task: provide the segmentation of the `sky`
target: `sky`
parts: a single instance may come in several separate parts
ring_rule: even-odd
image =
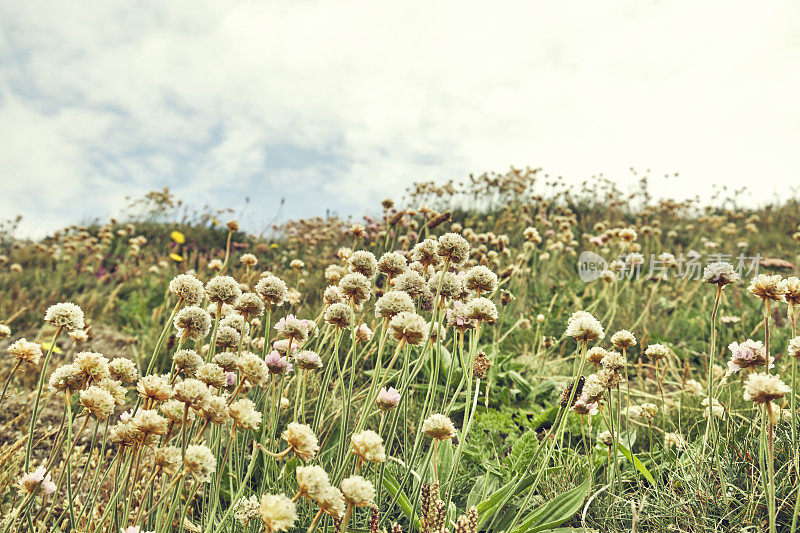
[[[679,198],[710,194],[713,185],[748,186],[752,203],[769,201],[798,182],[800,167],[800,3],[732,1],[482,2],[465,0],[416,2],[334,1],[90,1],[76,2],[0,0],[0,218],[23,214],[22,236],[39,237],[63,225],[114,215],[132,197],[167,185],[188,204],[242,209],[246,202],[252,220],[374,211],[381,198],[398,197],[412,181],[458,179],[473,173],[530,165],[575,182],[600,172],[626,186],[634,181],[627,168],[651,169],[654,176],[677,172],[680,176],[652,184],[655,194]]]

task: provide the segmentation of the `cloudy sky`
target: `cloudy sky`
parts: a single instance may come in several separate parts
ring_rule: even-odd
[[[167,185],[188,202],[238,208],[250,197],[249,218],[270,220],[283,197],[287,200],[282,216],[310,216],[326,212],[358,213],[420,178],[445,179],[515,165],[537,166],[575,181],[599,172],[629,184],[628,167],[651,168],[654,176],[679,171],[679,178],[656,184],[656,193],[680,197],[709,193],[713,184],[750,185],[753,201],[764,201],[799,181],[800,163],[800,3],[725,1],[514,2],[426,1],[422,2],[328,1],[139,1],[55,2],[0,0],[0,217],[24,214],[23,234],[38,236],[63,224],[114,214],[126,197]]]

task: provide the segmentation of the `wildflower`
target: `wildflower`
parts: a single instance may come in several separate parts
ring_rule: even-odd
[[[223,264],[222,260],[218,259],[211,259],[213,260],[209,261],[208,266],[210,270],[220,271],[224,265]]]
[[[341,266],[336,264],[332,264],[325,268],[324,276],[327,282],[334,284],[337,284],[346,273],[346,270]]]
[[[281,338],[302,342],[306,340],[308,336],[308,330],[304,322],[298,319],[294,315],[290,314],[280,319],[275,325],[274,328],[278,333]]]
[[[89,336],[86,330],[80,329],[78,330],[73,330],[68,332],[68,335],[77,343],[84,342],[88,340]]]
[[[245,430],[255,430],[259,428],[262,420],[262,414],[255,409],[255,405],[253,401],[245,397],[230,404],[228,408],[229,415],[234,421],[236,427]]]
[[[84,315],[82,310],[75,304],[68,302],[62,302],[48,307],[45,314],[44,320],[59,328],[64,328],[68,330],[84,329]]]
[[[240,333],[235,329],[228,326],[218,327],[216,339],[216,346],[223,349],[232,350],[238,346],[240,341]]]
[[[690,379],[685,382],[684,387],[684,391],[698,395],[703,395],[704,391],[703,386],[698,381],[693,379]]]
[[[197,306],[191,306],[181,309],[175,318],[173,323],[179,334],[185,340],[192,340],[197,341],[207,336],[211,327],[211,317],[207,311]]]
[[[800,278],[794,276],[790,276],[785,281],[785,286],[786,292],[784,296],[785,301],[791,306],[795,306],[800,304]]]
[[[273,275],[268,275],[260,278],[255,287],[255,291],[264,301],[268,305],[281,305],[286,298],[288,293],[288,289],[285,283],[279,278]]]
[[[363,323],[358,326],[355,332],[357,342],[364,343],[369,342],[372,338],[373,334],[372,330],[365,324]]]
[[[702,277],[703,282],[711,284],[715,284],[721,287],[738,281],[740,277],[735,271],[732,265],[727,262],[715,262],[707,265],[704,269]]]
[[[211,475],[216,471],[216,459],[210,449],[206,446],[201,444],[189,445],[186,449],[184,457],[184,465],[187,473],[193,476],[197,481],[204,482],[211,482]]]
[[[624,329],[617,332],[612,336],[610,340],[613,346],[618,349],[628,348],[634,346],[636,342],[634,335],[629,331]]]
[[[256,355],[250,352],[244,352],[239,358],[237,362],[237,366],[247,380],[257,387],[263,385],[266,380],[268,373],[268,366],[266,362]]]
[[[595,346],[588,350],[586,355],[587,361],[596,365],[600,365],[607,352],[605,349],[599,346]]]
[[[290,268],[294,269],[294,270],[298,271],[302,270],[305,266],[305,262],[299,259],[293,259],[290,263]]]
[[[40,362],[42,354],[42,350],[40,345],[34,342],[28,342],[25,338],[21,338],[8,347],[8,353],[16,358],[17,360],[26,362],[37,366]]]
[[[92,384],[88,389],[80,391],[80,404],[99,420],[106,420],[113,412],[115,403],[114,399],[109,393]]]
[[[612,371],[617,371],[627,365],[627,359],[621,354],[617,352],[613,351],[607,351],[601,363],[604,369]]]
[[[602,432],[598,435],[598,441],[603,444],[607,446],[612,446],[614,442],[614,438],[610,432],[606,430]]]
[[[145,439],[150,436],[157,435],[166,435],[168,427],[168,420],[157,413],[157,410],[143,409],[139,409],[131,420],[132,427]]]
[[[528,227],[524,230],[523,235],[526,240],[535,244],[539,244],[543,241],[537,229],[533,227]]]
[[[425,280],[419,273],[413,270],[407,270],[394,279],[394,289],[408,293],[413,298],[418,298],[427,288]]]
[[[465,314],[468,319],[491,324],[497,320],[498,314],[495,304],[488,299],[483,297],[475,297],[466,304]]]
[[[76,389],[82,384],[82,377],[80,368],[74,364],[73,364],[59,366],[51,375],[48,382],[49,389],[54,392],[58,392]]]
[[[104,378],[96,382],[97,386],[111,395],[114,400],[115,404],[121,406],[125,404],[125,398],[128,391],[123,387],[121,382],[110,378]]]
[[[638,417],[642,419],[646,423],[650,424],[658,412],[658,409],[656,405],[652,403],[646,402],[638,406]]]
[[[665,433],[664,440],[664,447],[669,448],[675,447],[676,448],[683,448],[686,446],[686,442],[684,438],[678,433]]]
[[[237,281],[233,278],[229,276],[217,275],[206,283],[205,290],[210,302],[215,303],[219,305],[224,304],[233,305],[241,295],[241,290]]]
[[[225,386],[227,379],[225,375],[225,372],[222,367],[214,363],[205,363],[198,368],[196,374],[196,378],[209,386],[212,386],[217,388],[221,388]]]
[[[255,255],[248,253],[244,253],[240,258],[240,262],[247,267],[252,267],[257,265],[258,261]]]
[[[174,393],[174,398],[184,403],[189,407],[200,410],[206,407],[209,403],[211,394],[206,385],[197,379],[189,378],[182,381],[175,386]]]
[[[335,518],[341,518],[345,511],[346,504],[345,506],[344,496],[338,488],[330,486],[323,490],[316,502],[325,513]]]
[[[169,475],[176,473],[179,467],[181,459],[181,450],[175,446],[168,445],[154,449],[154,455],[153,459],[155,466],[159,468]]]
[[[437,253],[452,265],[460,265],[468,258],[470,250],[470,246],[466,239],[456,233],[447,233],[439,237],[438,242],[438,248]]]
[[[137,391],[142,399],[149,399],[155,402],[162,402],[171,398],[174,393],[170,384],[170,379],[168,375],[164,375],[150,374],[139,379],[137,386]]]
[[[244,317],[252,317],[262,315],[265,306],[264,302],[259,295],[248,292],[242,294],[236,301],[233,308],[240,313]]]
[[[285,357],[291,356],[293,352],[299,348],[299,344],[293,340],[287,339],[279,339],[274,342],[272,346],[274,350],[279,354]]]
[[[108,366],[111,378],[122,382],[133,383],[138,380],[138,370],[134,361],[123,357],[118,357],[111,360]]]
[[[728,346],[732,353],[731,358],[727,363],[728,369],[728,374],[737,373],[740,369],[752,368],[767,364],[767,360],[766,349],[761,341],[755,341],[748,339],[740,344],[733,342]],[[774,368],[774,358],[770,355],[768,368]]]
[[[752,294],[764,300],[784,301],[784,297],[786,293],[787,289],[786,283],[779,274],[771,276],[763,274],[758,274],[751,282],[747,289]]]
[[[579,341],[592,341],[599,340],[604,338],[604,333],[603,328],[599,321],[589,313],[584,311],[576,311],[570,316],[565,334],[574,338]]]
[[[323,294],[323,301],[327,307],[335,303],[339,303],[342,301],[342,297],[337,286],[328,286],[325,290]]]
[[[282,433],[281,437],[287,442],[296,455],[306,462],[308,462],[314,458],[319,450],[318,440],[311,429],[309,425],[292,422],[287,425],[286,430]]]
[[[496,290],[498,282],[497,275],[484,265],[478,265],[467,270],[465,278],[465,286],[467,290],[474,291],[479,294],[484,293],[492,293]]]
[[[368,299],[371,295],[371,285],[369,279],[361,273],[355,272],[351,272],[343,277],[340,281],[338,287],[343,296],[355,305],[359,305]]]
[[[342,480],[341,487],[345,501],[349,504],[358,507],[364,507],[373,505],[376,492],[372,483],[361,476],[354,475]]]
[[[304,496],[312,500],[317,500],[324,495],[324,491],[330,486],[329,476],[322,467],[315,465],[298,466],[295,471],[296,478],[299,488],[299,492]]]
[[[281,375],[292,370],[292,365],[286,357],[281,356],[278,352],[273,350],[265,357],[265,362],[270,374],[277,375]]]
[[[599,405],[597,401],[587,401],[585,397],[582,394],[581,397],[577,398],[573,404],[571,410],[577,414],[582,415],[595,415],[599,413]]]
[[[464,293],[463,278],[452,272],[440,272],[435,273],[428,281],[428,287],[432,294],[439,292],[440,297],[452,299],[459,299]]]
[[[384,462],[386,458],[383,440],[376,432],[369,430],[364,430],[351,436],[351,446],[352,452],[364,461],[377,463]]]
[[[228,410],[228,401],[227,394],[220,395],[222,396],[210,395],[208,401],[199,409],[199,414],[210,423],[220,425],[227,423],[230,417]]]
[[[776,375],[772,375],[765,373],[751,373],[745,383],[743,396],[745,400],[749,400],[758,403],[767,403],[781,398],[792,390]]]
[[[390,279],[394,278],[404,272],[407,268],[407,260],[403,255],[397,252],[385,252],[377,262],[377,269],[384,274]]]
[[[181,300],[188,305],[196,305],[200,303],[204,296],[204,288],[202,282],[194,276],[189,274],[179,274],[172,279],[169,284],[169,291]]]
[[[298,518],[295,507],[295,503],[283,494],[279,495],[265,494],[261,496],[260,505],[260,514],[266,533],[270,533],[288,531],[293,527]]]
[[[447,309],[446,314],[447,322],[448,326],[452,327],[458,331],[463,332],[475,327],[475,322],[467,317],[467,309],[466,305],[459,301],[455,301],[452,308]]]
[[[657,361],[663,359],[669,355],[669,349],[666,345],[660,344],[650,344],[645,351],[645,355],[647,355],[651,360]]]
[[[84,380],[92,380],[96,381],[110,376],[109,360],[100,353],[92,352],[80,352],[75,356],[74,364],[79,368]]]
[[[377,275],[378,269],[377,260],[372,252],[363,250],[357,250],[348,258],[348,265],[350,272],[360,273],[368,279],[372,279]]]
[[[709,409],[709,402],[707,397],[702,400],[702,405],[705,409],[704,411],[704,415],[707,419],[712,413],[714,417],[719,418],[724,418],[724,408],[720,402],[716,399],[712,398],[711,406]]]
[[[800,336],[790,339],[786,350],[788,355],[796,359],[800,358]]]
[[[410,253],[411,259],[420,263],[426,268],[430,266],[435,266],[439,264],[440,260],[438,254],[438,243],[435,239],[429,238],[416,244],[412,249]]]
[[[56,484],[52,481],[49,473],[43,465],[32,472],[26,473],[18,479],[17,484],[21,491],[26,494],[33,494],[37,489],[41,488],[42,492],[47,495],[53,494],[57,489]]]
[[[419,346],[423,344],[427,338],[428,330],[428,325],[424,318],[413,312],[401,312],[392,318],[389,324],[394,338],[398,341],[402,341],[413,346]]]
[[[203,364],[203,360],[194,350],[184,349],[176,352],[173,356],[173,361],[178,372],[183,372],[186,376],[194,375],[198,369]],[[216,354],[215,357],[220,354]]]
[[[430,415],[423,423],[422,430],[427,436],[441,441],[451,439],[456,436],[456,429],[452,422],[447,416],[438,413]]]
[[[379,392],[376,399],[376,404],[381,411],[388,411],[397,407],[401,399],[401,396],[398,390],[392,387],[388,389],[384,387]]]
[[[351,321],[351,310],[343,303],[333,303],[326,308],[324,315],[324,319],[327,323],[340,329],[344,329],[350,327]]]
[[[296,354],[294,360],[298,367],[305,370],[313,370],[321,368],[323,364],[319,355],[315,352],[309,350],[305,350]]]
[[[191,424],[196,417],[195,413],[191,410],[185,413],[185,403],[179,400],[173,399],[163,402],[159,407],[159,409],[170,422],[177,425],[182,425],[184,420],[184,414],[186,414],[186,423]]]
[[[378,299],[375,304],[375,316],[381,318],[391,318],[402,312],[410,312],[414,311],[414,305],[411,298],[408,293],[396,290],[390,290]]]
[[[5,324],[0,324],[0,338],[6,338],[10,336],[11,335],[11,331],[10,327]]]
[[[260,506],[258,498],[254,495],[253,495],[248,498],[242,497],[234,503],[234,518],[238,521],[245,527],[248,527],[249,522],[260,517]]]

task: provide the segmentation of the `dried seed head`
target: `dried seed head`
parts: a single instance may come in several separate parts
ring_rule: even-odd
[[[99,420],[106,420],[113,412],[115,404],[114,398],[106,391],[97,386],[93,385],[87,389],[80,391],[80,404]]]
[[[324,320],[329,324],[340,329],[345,329],[350,327],[351,321],[351,310],[345,303],[333,303],[326,308],[324,315]]]
[[[295,422],[290,422],[284,431],[281,436],[289,445],[298,457],[300,457],[303,461],[308,462],[314,458],[319,450],[318,440],[311,429],[308,425]]]
[[[414,311],[414,305],[412,300],[408,293],[396,290],[390,290],[378,299],[375,304],[375,316],[381,318],[391,318],[402,312],[410,312]]]
[[[282,304],[288,295],[288,289],[285,283],[279,278],[273,275],[268,275],[261,278],[256,284],[255,291],[264,301],[268,305],[274,305],[278,306]]]
[[[341,484],[342,493],[346,502],[356,507],[366,507],[374,505],[374,498],[376,494],[375,488],[371,482],[362,477],[357,475],[353,475],[343,480]]]
[[[493,364],[486,356],[484,352],[480,352],[474,357],[473,370],[473,376],[478,379],[486,379],[488,372]]]
[[[199,444],[197,445],[189,445],[186,449],[184,457],[184,466],[187,473],[194,477],[197,481],[204,482],[210,482],[212,475],[216,469],[216,459],[210,449],[206,445]]]
[[[207,311],[197,306],[190,306],[181,309],[174,319],[174,325],[178,332],[184,339],[197,341],[207,336],[211,327],[211,317]]]
[[[389,324],[394,338],[399,341],[403,341],[412,346],[418,346],[423,344],[427,338],[428,330],[428,325],[424,318],[413,312],[401,312],[392,318]]]
[[[8,347],[8,353],[20,361],[23,361],[37,366],[40,363],[42,355],[42,349],[40,345],[34,342],[28,342],[25,338],[21,338]]]
[[[438,413],[430,415],[423,423],[422,430],[427,436],[441,441],[451,439],[456,436],[456,429],[452,422],[447,416]]]
[[[233,305],[241,295],[241,290],[237,281],[230,276],[219,275],[212,278],[206,284],[205,288],[207,296],[210,302],[218,304],[224,304]]]
[[[351,436],[351,451],[362,460],[368,462],[373,462],[377,463],[384,462],[386,458],[383,440],[376,432],[369,430],[364,430]]]
[[[109,364],[110,378],[127,383],[134,383],[139,379],[138,370],[134,361],[123,357],[113,358]]]

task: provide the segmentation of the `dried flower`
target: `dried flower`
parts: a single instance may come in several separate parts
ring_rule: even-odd
[[[596,341],[604,338],[604,333],[603,328],[599,321],[589,313],[584,311],[576,311],[571,316],[568,322],[565,334],[574,338],[579,341]]]
[[[365,507],[373,505],[376,492],[372,483],[361,476],[353,475],[343,480],[341,484],[341,488],[345,501],[350,504],[357,507]]]
[[[181,309],[174,319],[174,325],[181,337],[186,340],[192,340],[197,341],[207,336],[211,327],[211,317],[207,311],[197,306],[191,306]]]
[[[743,396],[745,400],[749,400],[758,403],[768,403],[774,400],[781,398],[792,390],[776,375],[772,375],[765,373],[751,373],[745,383]]]
[[[224,304],[233,305],[242,293],[238,283],[235,279],[229,276],[219,275],[212,278],[207,282],[205,287],[206,293],[210,302],[218,304]]]
[[[17,484],[21,491],[26,494],[32,494],[40,488],[43,493],[47,495],[53,494],[57,489],[56,484],[52,481],[49,473],[43,465],[32,472],[26,473],[18,479]]]
[[[787,290],[786,283],[779,274],[771,276],[763,274],[759,274],[751,280],[751,282],[747,289],[752,294],[764,300],[783,301]]]
[[[42,355],[42,349],[40,345],[34,342],[27,341],[25,338],[21,338],[8,347],[8,353],[16,358],[17,360],[26,362],[36,366],[40,363]]]
[[[206,445],[199,444],[197,445],[189,445],[186,449],[184,457],[184,465],[187,473],[193,476],[197,481],[204,482],[211,482],[211,475],[216,471],[216,459],[210,449]]]
[[[767,364],[766,347],[759,341],[755,341],[748,339],[741,343],[732,342],[729,347],[732,353],[731,358],[727,364],[729,374],[737,373],[740,369],[751,368]],[[769,361],[769,369],[774,368],[774,357],[770,356]]]
[[[255,287],[255,291],[264,301],[268,305],[281,305],[286,298],[288,293],[288,289],[285,283],[279,278],[273,275],[268,275],[260,278]]]
[[[423,344],[427,338],[428,330],[428,325],[424,318],[413,312],[401,312],[393,317],[389,323],[394,338],[399,341],[403,341],[412,346],[418,346]]]

